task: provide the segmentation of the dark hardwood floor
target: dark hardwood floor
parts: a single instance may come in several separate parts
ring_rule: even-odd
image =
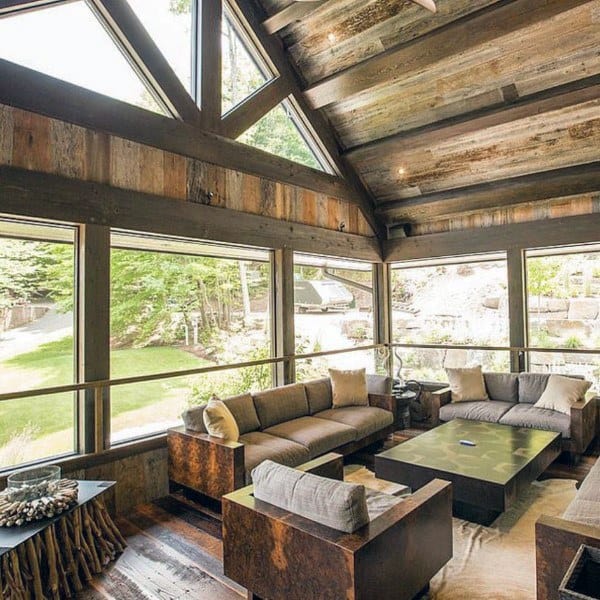
[[[95,578],[90,588],[77,597],[85,600],[109,599],[114,600],[194,599],[227,600],[245,597],[245,590],[224,576],[222,564],[221,524],[219,515],[215,510],[177,493],[140,506],[126,518],[119,518],[117,522],[129,545],[125,552],[102,576]],[[600,454],[600,440],[596,440],[576,467],[562,458],[551,465],[542,477],[563,478],[583,480]],[[397,431],[383,446],[390,447],[422,433],[419,429]],[[374,454],[380,447],[353,455],[349,460],[372,468]]]

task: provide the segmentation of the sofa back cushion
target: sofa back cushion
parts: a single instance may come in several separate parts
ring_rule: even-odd
[[[316,380],[307,382],[304,383],[310,414],[312,415],[332,408],[332,394],[331,381],[328,377]]]
[[[201,405],[199,406],[195,406],[188,409],[183,412],[182,417],[186,429],[203,433],[208,433],[204,424],[203,416],[206,405]]]
[[[305,386],[299,383],[280,387],[265,391],[253,394],[254,403],[260,424],[263,430],[283,422],[292,420],[299,417],[308,416],[309,410]]]
[[[339,531],[352,533],[369,523],[365,486],[342,482],[303,472],[266,460],[252,471],[255,498]]]
[[[546,388],[550,375],[549,373],[519,373],[518,377],[519,383],[519,402],[524,403],[534,404],[539,400]],[[576,379],[583,379],[583,377],[575,375],[562,375]]]
[[[239,434],[242,435],[249,432],[260,430],[260,424],[251,394],[247,393],[222,400],[234,417],[239,429]]]
[[[519,399],[518,382],[518,374],[514,373],[483,373],[484,380],[488,395],[491,400],[514,403],[517,403]]]

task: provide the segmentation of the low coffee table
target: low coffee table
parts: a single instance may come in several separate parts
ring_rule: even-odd
[[[416,490],[436,477],[453,483],[453,507],[455,516],[483,524],[489,524],[515,501],[521,492],[554,461],[561,451],[559,433],[465,420],[455,419],[374,457],[376,477],[405,484]],[[474,441],[475,446],[461,445],[460,440]]]

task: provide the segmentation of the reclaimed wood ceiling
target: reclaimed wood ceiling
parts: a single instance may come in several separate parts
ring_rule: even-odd
[[[308,103],[330,121],[344,155],[374,198],[377,212],[388,226],[415,232],[424,222],[534,202],[593,194],[600,201],[600,0],[437,0],[438,11],[435,15],[409,0],[261,0],[265,21],[273,26],[302,82]]]

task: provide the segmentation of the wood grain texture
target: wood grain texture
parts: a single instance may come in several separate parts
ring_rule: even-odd
[[[244,173],[121,138],[6,106],[0,104],[0,164],[13,164],[27,169],[66,176],[70,178],[109,184],[119,188],[184,200],[325,228],[329,227],[329,217],[323,213],[325,194]],[[362,215],[356,213],[356,218],[346,224],[345,232],[373,236],[372,231]],[[331,227],[337,231],[340,219],[339,205],[345,206],[346,202],[335,198]],[[284,198],[285,193],[291,194],[295,200],[286,205]]]
[[[251,494],[251,486],[223,498],[224,573],[261,598],[285,598],[291,600],[307,600],[321,598],[350,598],[361,600],[372,598],[375,589],[380,600],[409,600],[428,584],[432,576],[452,557],[451,489],[449,483],[436,480],[351,535],[340,532],[255,499]],[[399,558],[404,568],[397,568]]]

